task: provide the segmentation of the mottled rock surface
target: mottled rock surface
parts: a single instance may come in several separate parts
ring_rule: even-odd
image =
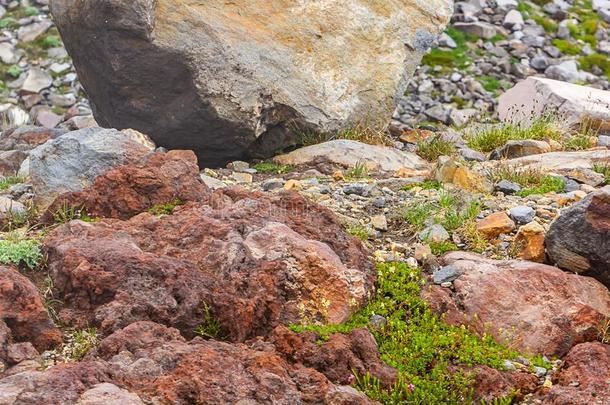
[[[403,94],[409,78],[422,56],[450,18],[452,2],[445,0],[426,2],[407,0],[333,2],[279,0],[265,1],[238,0],[229,4],[218,0],[195,3],[183,0],[112,0],[108,2],[83,2],[76,0],[53,0],[51,6],[53,15],[78,72],[80,80],[91,99],[97,121],[103,126],[137,129],[150,135],[159,145],[176,149],[194,149],[203,164],[225,163],[245,155],[270,155],[286,146],[297,142],[299,131],[332,131],[347,128],[371,118],[389,120],[395,107],[395,98]]]
[[[588,196],[580,202],[565,210],[561,214],[551,225],[546,237],[546,246],[551,262],[566,270],[593,277],[610,287],[610,185]]]
[[[438,286],[432,286],[430,290],[424,289],[424,296],[438,312],[443,312],[450,323],[467,324],[481,334],[487,332],[525,352],[559,356],[565,355],[575,344],[596,340],[600,322],[610,315],[610,292],[594,279],[566,273],[554,267],[523,261],[496,261],[483,258],[474,253],[448,253],[442,260],[447,264],[461,269],[462,275],[453,282],[454,292]]]
[[[174,210],[173,214],[159,217],[145,212],[126,221],[105,219],[93,224],[74,221],[56,229],[45,240],[49,255],[49,270],[65,307],[59,314],[65,323],[76,326],[97,325],[105,335],[138,320],[151,320],[175,327],[190,337],[203,318],[203,304],[207,303],[228,337],[237,341],[266,333],[279,324],[306,321],[343,322],[366,301],[374,280],[373,266],[360,242],[347,234],[332,213],[293,192],[270,195],[234,190],[218,190],[204,203],[191,203]]]

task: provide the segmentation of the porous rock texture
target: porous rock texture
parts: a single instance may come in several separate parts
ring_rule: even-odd
[[[43,372],[30,370],[0,379],[0,403],[5,404],[80,404],[97,396],[101,401],[84,403],[100,405],[107,405],[99,395],[109,391],[120,397],[122,404],[138,405],[142,402],[160,404],[260,404],[372,404],[373,402],[352,387],[332,384],[322,373],[299,364],[291,364],[274,351],[273,345],[257,340],[244,344],[235,344],[197,338],[187,342],[178,330],[150,322],[136,322],[104,339],[99,346],[81,362],[58,365]]]
[[[546,236],[546,246],[551,262],[564,269],[593,277],[610,287],[610,185],[589,195],[581,201],[562,212],[560,216],[553,222]]]
[[[443,256],[443,264],[454,267],[461,274],[453,283],[454,291],[437,286],[422,290],[424,297],[438,313],[444,313],[447,321],[451,323],[468,325],[480,334],[491,333],[498,339],[526,353],[562,357],[576,344],[598,339],[598,326],[610,315],[610,292],[595,279],[566,273],[557,268],[537,263],[518,260],[508,261],[495,261],[470,253],[454,252]]]
[[[0,372],[4,363],[13,363],[9,355],[12,348],[17,344],[30,342],[38,350],[48,350],[61,343],[61,334],[59,330],[50,319],[44,306],[43,301],[38,291],[31,281],[19,273],[16,268],[7,266],[0,266]]]
[[[346,233],[332,212],[307,200],[294,191],[271,194],[234,189],[220,189],[209,195],[199,179],[194,160],[189,164],[176,164],[182,152],[145,158],[145,163],[119,167],[98,179],[92,188],[83,192],[86,209],[91,195],[94,209],[121,218],[133,216],[133,206],[118,204],[111,198],[96,200],[92,189],[99,185],[104,190],[121,189],[129,196],[135,188],[125,187],[128,178],[139,184],[139,176],[121,176],[126,173],[152,173],[156,164],[165,161],[173,168],[173,175],[158,180],[173,185],[165,190],[185,190],[179,184],[198,185],[201,200],[175,208],[172,214],[157,216],[145,211],[127,220],[106,219],[93,223],[74,221],[54,229],[44,241],[49,257],[49,271],[58,295],[64,304],[60,314],[62,321],[75,327],[98,326],[103,334],[109,334],[138,320],[150,320],[180,329],[184,335],[191,336],[204,317],[204,304],[209,305],[211,313],[221,324],[225,336],[235,341],[266,334],[279,324],[320,321],[334,323],[343,322],[365,303],[375,280],[373,265],[361,243]],[[148,190],[153,197],[158,189],[156,184]],[[172,192],[162,195],[173,198]]]
[[[452,11],[452,2],[447,0],[418,1],[410,0],[297,1],[291,0],[254,1],[120,0],[89,1],[71,0],[51,0],[51,11],[78,72],[79,78],[92,102],[96,119],[103,126],[137,129],[150,135],[159,145],[176,149],[194,149],[203,164],[220,164],[245,156],[267,156],[298,141],[298,133],[341,130],[374,119],[389,120],[395,106],[395,98],[404,93],[407,82],[421,58],[448,21]]]
[[[581,343],[573,348],[564,359],[564,367],[558,376],[553,387],[545,399],[543,404],[564,405],[610,404],[610,391],[608,387],[610,380],[610,346],[599,342]]]

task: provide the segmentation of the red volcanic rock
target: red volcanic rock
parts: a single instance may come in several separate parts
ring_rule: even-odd
[[[149,320],[178,328],[188,337],[202,321],[204,303],[209,305],[212,315],[220,321],[225,336],[234,341],[267,334],[277,325],[303,321],[342,322],[363,305],[374,284],[374,268],[360,242],[347,234],[331,212],[293,192],[276,194],[250,193],[238,190],[220,190],[211,195],[206,203],[191,203],[174,210],[174,214],[158,217],[144,213],[125,221],[108,219],[92,224],[75,221],[57,228],[47,236],[45,243],[49,257],[49,270],[59,297],[65,303],[60,315],[65,324],[77,327],[98,326],[103,334],[109,334],[138,320]]]
[[[8,356],[10,343],[30,342],[39,350],[51,349],[62,341],[60,332],[49,318],[37,289],[27,278],[22,276],[14,267],[0,266],[0,362],[4,351],[4,356]]]
[[[385,387],[389,387],[395,382],[397,374],[396,370],[381,361],[379,352],[374,338],[367,329],[357,329],[347,334],[336,333],[330,336],[328,340],[322,344],[317,343],[318,335],[312,332],[301,333],[297,334],[282,326],[275,329],[270,341],[283,356],[291,361],[315,369],[323,374],[334,383],[341,384],[350,384],[354,377],[354,371],[359,375],[371,374],[379,379]]]
[[[167,153],[153,153],[142,158],[138,163],[119,166],[97,177],[92,185],[81,192],[66,193],[58,197],[47,210],[42,220],[47,223],[52,222],[54,213],[66,206],[78,208],[84,208],[89,215],[99,217],[108,217],[126,219],[145,211],[157,204],[166,204],[179,200],[183,202],[202,200],[208,193],[208,189],[200,178],[196,155],[191,151],[174,150]]]
[[[597,342],[579,344],[572,348],[564,360],[565,364],[556,382],[545,399],[543,404],[564,405],[577,405],[606,404],[610,403],[610,346]]]
[[[495,337],[525,352],[545,354],[551,356],[563,356],[576,344],[597,339],[597,325],[606,317],[610,316],[610,292],[599,282],[591,278],[566,273],[554,267],[519,260],[507,261],[493,261],[474,254],[457,252],[448,254],[443,258],[444,264],[452,266],[461,274],[453,283],[454,291],[435,286],[423,290],[423,295],[437,312],[446,314],[446,321],[455,324],[467,324],[479,333],[491,332]]]
[[[501,371],[485,366],[477,366],[474,371],[474,395],[475,403],[492,403],[495,398],[503,398],[518,392],[520,397],[533,392],[538,388],[538,378],[534,375],[523,372],[511,372]]]

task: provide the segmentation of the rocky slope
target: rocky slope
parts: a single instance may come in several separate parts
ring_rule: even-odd
[[[294,404],[445,403],[604,404],[610,402],[610,298],[609,285],[610,143],[602,127],[574,113],[578,126],[569,126],[556,117],[539,117],[521,125],[500,122],[456,128],[409,128],[428,119],[414,109],[404,112],[389,136],[361,128],[340,134],[339,139],[300,148],[264,161],[233,161],[223,168],[201,168],[193,151],[158,149],[148,136],[133,130],[97,129],[70,63],[55,37],[45,1],[5,2],[3,49],[17,53],[18,79],[4,91],[9,128],[0,137],[0,404],[216,404],[231,403]],[[506,30],[510,38],[493,38],[499,30],[483,24],[477,35],[488,36],[494,52],[522,58],[503,80],[514,83],[527,58],[532,69],[542,55],[558,70],[566,57],[583,64],[591,42],[566,23],[544,34],[533,24],[546,25],[538,16],[564,21],[573,13],[596,24],[595,45],[602,53],[605,5],[583,5],[574,12],[562,2],[537,5],[504,1],[496,4],[458,3],[453,26],[439,41],[446,49],[452,37],[471,63],[452,70],[439,63],[447,49],[434,50],[424,60],[439,67],[414,80],[408,102],[457,104],[442,76],[479,111],[495,111],[493,97],[484,91],[470,98],[461,92],[490,63],[490,75],[504,75],[504,56],[479,55],[487,42],[455,34],[483,21]],[[567,42],[580,46],[581,55],[552,55],[551,44],[568,32]],[[586,113],[608,110],[602,102],[569,99]],[[22,87],[42,71],[51,76],[37,92]],[[594,68],[588,83],[605,89],[608,80]],[[75,102],[57,109],[58,94]],[[533,18],[520,23],[514,9]],[[54,75],[54,64],[69,65]],[[49,127],[22,126],[31,117],[33,123]]]

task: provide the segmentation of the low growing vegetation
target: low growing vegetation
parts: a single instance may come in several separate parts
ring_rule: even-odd
[[[441,156],[447,156],[451,155],[455,152],[455,148],[454,144],[450,141],[443,139],[441,135],[435,135],[429,139],[423,140],[417,143],[417,154],[428,161],[433,161],[437,160]]]
[[[0,240],[0,264],[13,265],[23,265],[31,269],[36,268],[41,262],[43,258],[40,241],[36,239],[27,238],[17,233],[9,234],[6,239]]]
[[[450,50],[444,50],[436,48],[432,49],[429,53],[424,56],[422,60],[422,64],[430,66],[441,66],[446,69],[451,69],[455,68],[462,69],[468,67],[472,62],[472,58],[468,55],[469,47],[468,43],[472,42],[476,42],[478,38],[475,36],[469,35],[450,26],[445,32],[457,43],[457,48]]]
[[[498,166],[488,173],[489,180],[494,184],[502,180],[507,180],[520,185],[523,189],[515,194],[522,197],[537,194],[544,194],[552,192],[559,193],[565,191],[566,183],[561,177],[545,174],[541,171],[536,169],[517,169],[511,166],[508,165],[504,166]]]
[[[277,174],[285,174],[291,172],[296,168],[292,165],[284,165],[278,164],[271,162],[262,162],[252,166],[258,173],[262,173],[264,174],[268,173]]]
[[[24,182],[24,178],[20,176],[7,176],[5,177],[1,177],[0,180],[0,190],[5,190],[9,188],[13,185],[22,183]]]
[[[178,199],[174,199],[174,200],[167,203],[161,204],[156,204],[149,208],[148,212],[153,215],[159,216],[164,215],[170,215],[176,207],[184,204],[183,200]]]
[[[397,383],[389,389],[382,388],[378,380],[370,375],[356,376],[356,386],[371,398],[385,404],[455,404],[472,403],[472,373],[460,368],[481,365],[502,369],[504,359],[515,358],[518,354],[496,342],[489,334],[480,338],[466,328],[448,325],[431,310],[426,302],[420,298],[420,291],[425,283],[420,271],[403,263],[378,264],[378,289],[368,305],[343,325],[293,325],[292,329],[298,332],[307,330],[317,332],[322,340],[327,339],[331,333],[347,333],[355,328],[368,327],[371,315],[382,315],[387,321],[387,325],[380,329],[369,327],[377,341],[382,359],[399,372]]]

